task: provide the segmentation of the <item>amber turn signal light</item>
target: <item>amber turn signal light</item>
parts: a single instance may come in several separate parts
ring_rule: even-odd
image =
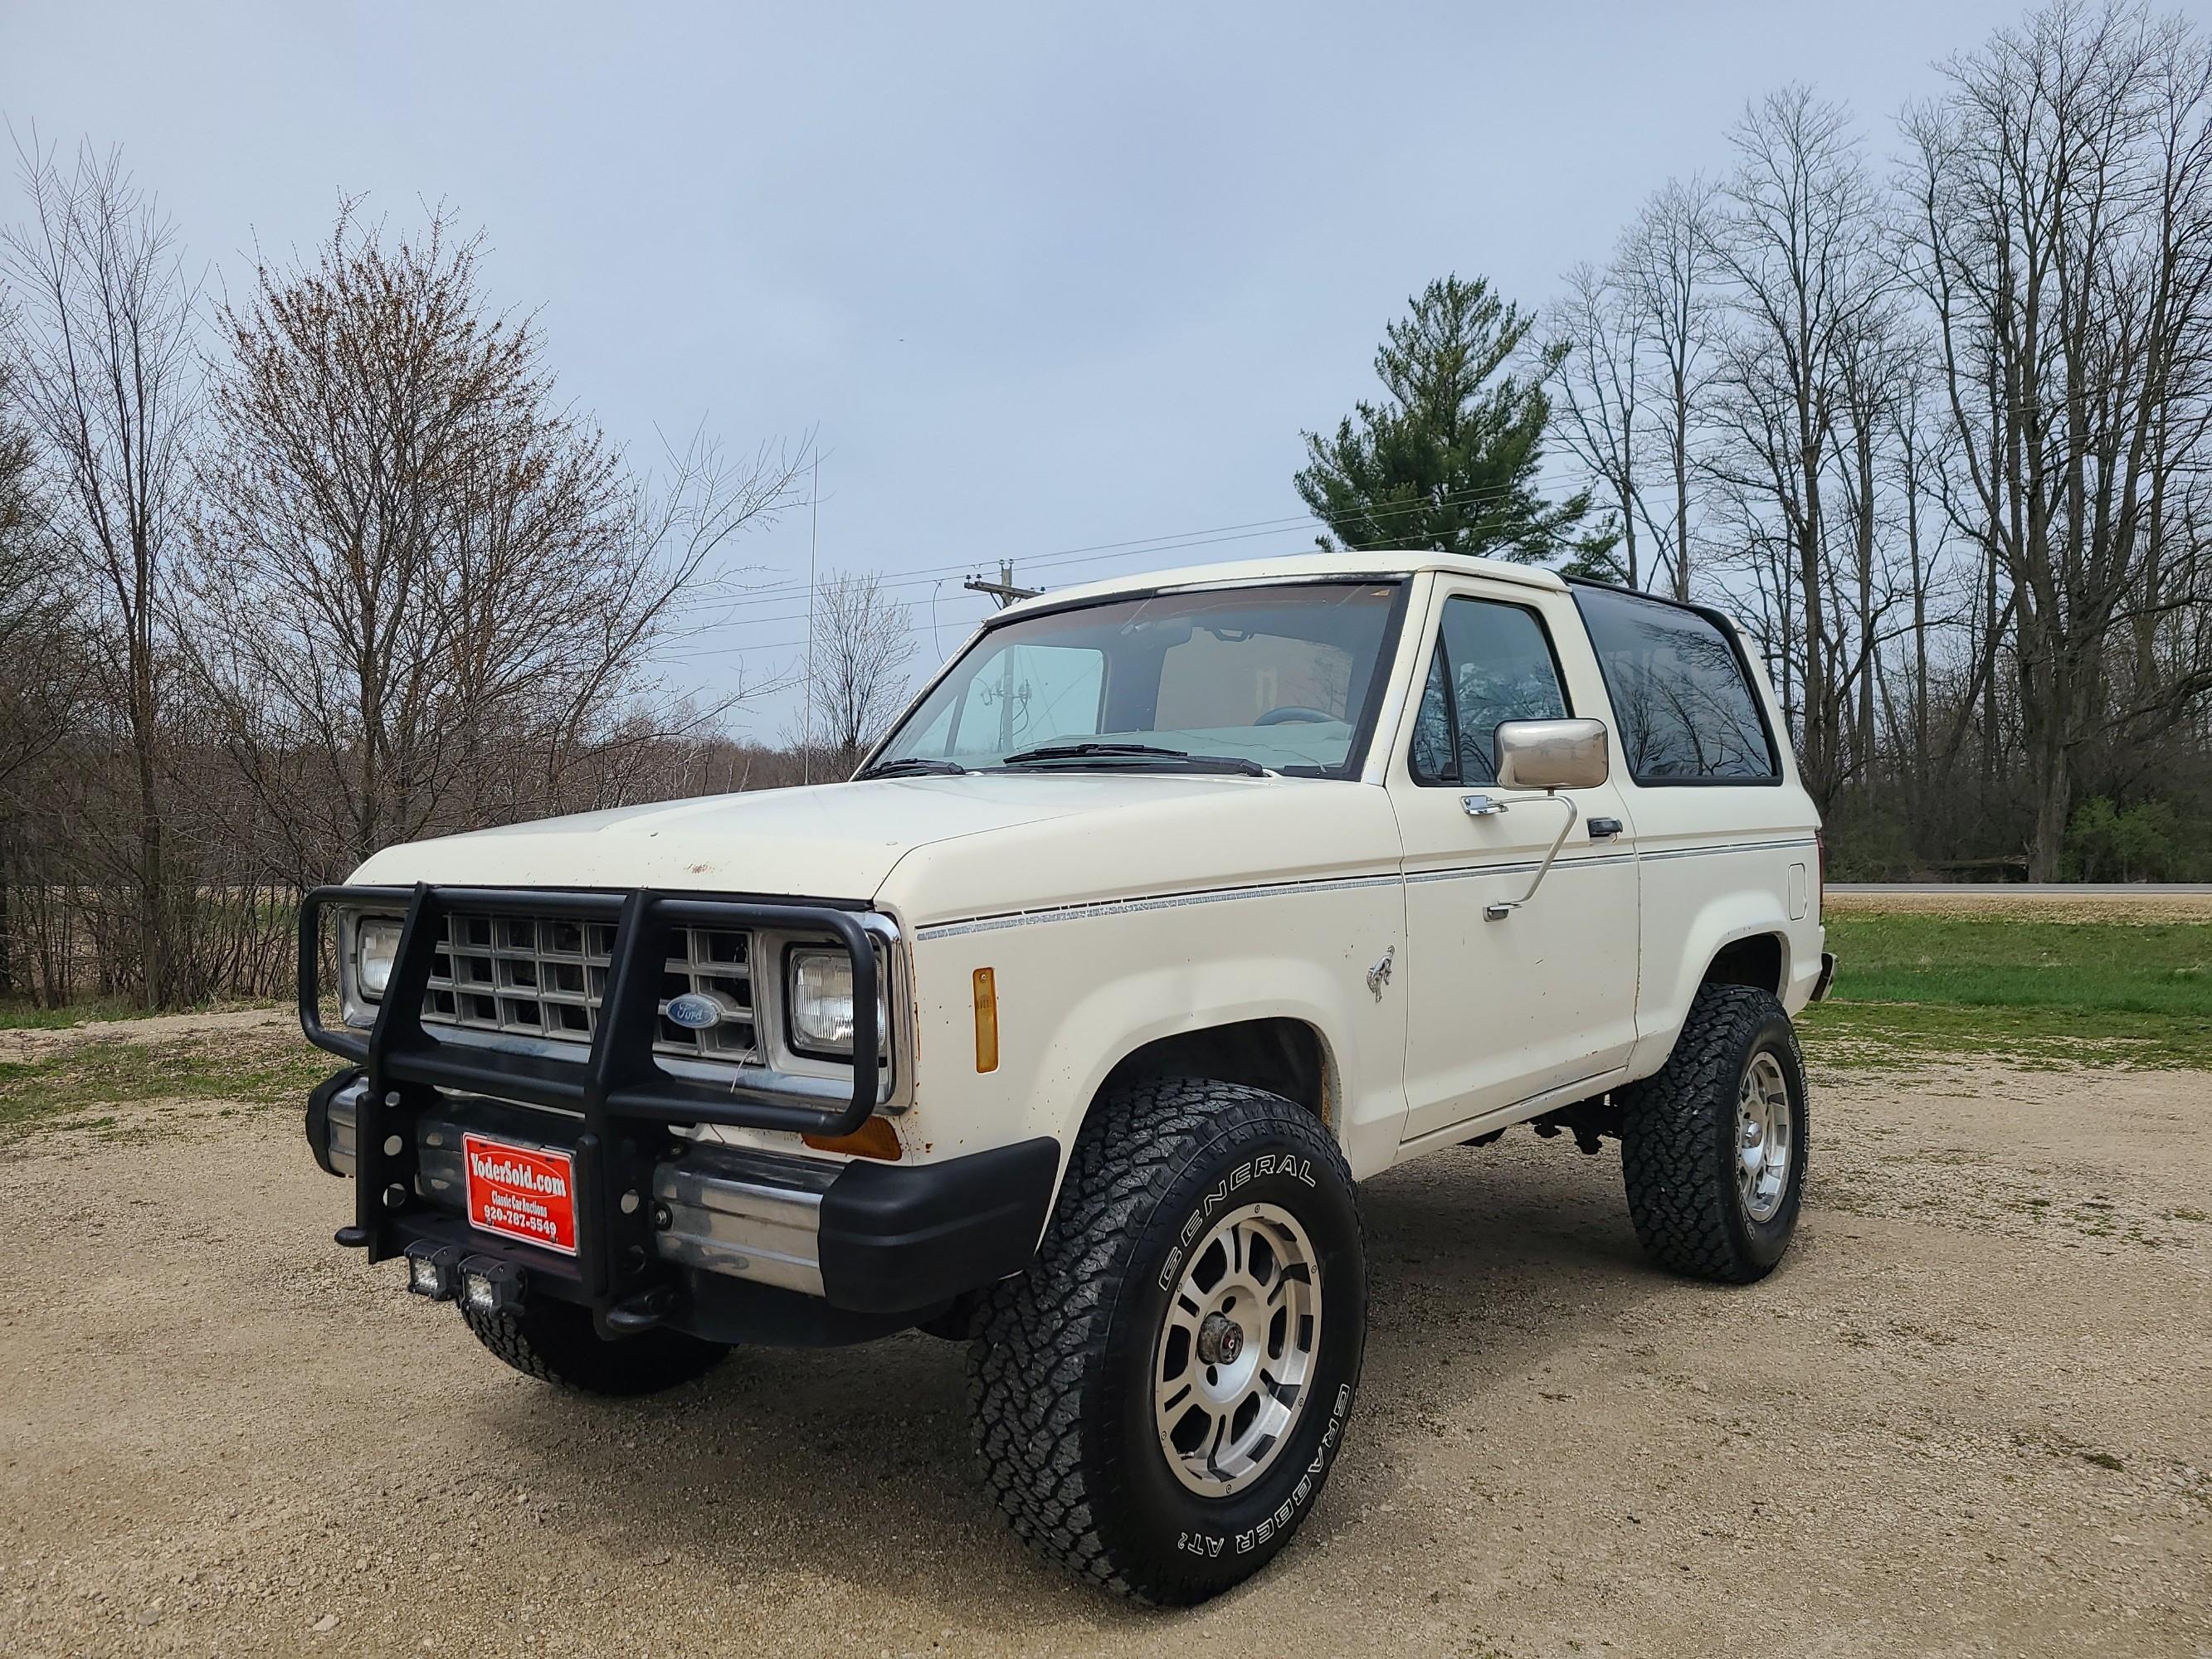
[[[994,969],[988,967],[975,969],[973,977],[976,1070],[980,1074],[996,1071],[999,1062],[999,1029]]]
[[[842,1136],[802,1135],[803,1144],[814,1150],[887,1161],[897,1161],[902,1156],[902,1146],[891,1121],[887,1117],[875,1115],[866,1119],[856,1131]]]

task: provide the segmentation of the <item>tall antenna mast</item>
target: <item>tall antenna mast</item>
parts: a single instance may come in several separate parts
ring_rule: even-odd
[[[811,784],[813,700],[815,690],[815,617],[817,580],[817,553],[818,544],[818,490],[819,453],[812,463],[810,489],[810,564],[807,622],[807,647],[804,702],[802,752],[802,784]]]

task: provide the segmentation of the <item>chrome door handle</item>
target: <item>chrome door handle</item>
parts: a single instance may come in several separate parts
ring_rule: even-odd
[[[1463,795],[1461,799],[1462,807],[1470,817],[1480,817],[1501,814],[1508,811],[1508,803],[1495,799],[1485,793],[1476,793]]]

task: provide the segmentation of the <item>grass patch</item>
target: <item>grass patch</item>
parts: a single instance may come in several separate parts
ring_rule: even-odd
[[[2182,922],[2053,922],[2004,918],[1858,914],[1833,916],[1827,922],[1830,946],[1839,957],[1835,996],[1850,1001],[1941,1003],[1961,1006],[2067,1008],[2212,1020],[2212,924]]]
[[[20,1061],[0,1061],[0,1140],[14,1139],[37,1128],[98,1127],[103,1109],[167,1099],[229,1102],[259,1107],[295,1103],[332,1068],[329,1059],[291,1039],[233,1033],[156,1042],[89,1041]]]
[[[127,999],[99,998],[78,1000],[59,1008],[41,1007],[26,1000],[0,999],[0,1030],[62,1030],[111,1022],[139,1020],[155,1017],[283,1006],[272,1001],[243,1000],[221,1001],[196,1008],[149,1010]]]
[[[1922,1064],[1934,1059],[1993,1054],[2030,1066],[2069,1065],[2212,1069],[2212,924],[2185,922],[2056,922],[2003,916],[1854,912],[1828,917],[1828,944],[1839,957],[1832,998],[1806,1012],[1806,1033],[1816,1060],[1850,1068]]]

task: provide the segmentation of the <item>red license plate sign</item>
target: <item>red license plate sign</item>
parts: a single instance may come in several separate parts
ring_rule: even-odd
[[[472,1226],[571,1255],[577,1254],[573,1159],[568,1152],[522,1147],[471,1133],[464,1133],[468,1216]]]

